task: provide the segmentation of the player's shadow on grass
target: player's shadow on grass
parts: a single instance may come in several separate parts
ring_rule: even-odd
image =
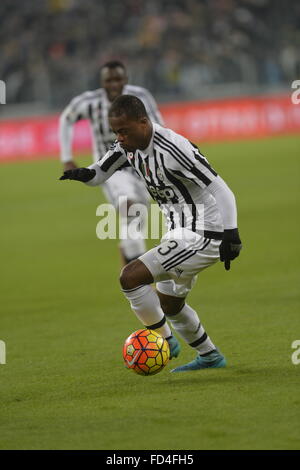
[[[227,366],[226,368],[218,369],[207,369],[198,371],[178,373],[169,373],[168,384],[161,384],[161,386],[167,385],[169,387],[171,379],[172,381],[172,386],[197,383],[209,385],[210,384],[214,385],[223,383],[224,384],[230,383],[235,384],[241,383],[246,384],[253,384],[267,381],[270,386],[272,383],[277,384],[284,380],[290,379],[294,378],[298,380],[298,374],[295,367],[284,367],[280,368],[275,366],[251,367],[244,368],[240,366]]]

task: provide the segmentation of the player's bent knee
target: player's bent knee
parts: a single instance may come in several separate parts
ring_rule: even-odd
[[[120,282],[122,289],[129,290],[127,289],[132,289],[139,286],[147,284],[151,284],[153,282],[153,278],[150,272],[146,266],[139,260],[135,260],[124,266],[122,270],[120,276]]]
[[[160,301],[161,307],[166,316],[170,316],[175,315],[181,311],[185,304],[185,298],[177,298],[172,296],[168,296],[163,294],[158,291],[157,291]]]

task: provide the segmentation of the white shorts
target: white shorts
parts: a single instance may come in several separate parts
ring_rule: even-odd
[[[109,202],[118,210],[118,203],[121,196],[126,196],[128,201],[131,201],[135,203],[139,203],[149,206],[150,196],[144,184],[141,179],[137,176],[132,168],[127,168],[123,170],[117,171],[101,186],[106,197]]]
[[[219,260],[219,247],[222,240],[209,239],[186,229],[175,229],[165,234],[161,241],[161,244],[142,255],[138,258],[144,263],[151,273],[156,283],[156,287],[158,291],[164,294],[172,296],[185,298],[193,286],[197,279],[197,274],[215,263]]]

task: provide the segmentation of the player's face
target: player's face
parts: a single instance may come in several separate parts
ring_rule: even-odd
[[[133,152],[138,149],[144,150],[149,144],[151,138],[152,132],[152,127],[150,121],[145,117],[141,118],[137,120],[130,119],[125,115],[117,117],[112,117],[109,119],[110,125],[113,131],[116,135],[117,140],[120,144],[126,151]]]
[[[125,70],[121,67],[111,68],[106,67],[101,70],[100,76],[102,87],[105,89],[109,100],[112,101],[116,98],[122,94],[123,87],[127,82],[127,78]]]

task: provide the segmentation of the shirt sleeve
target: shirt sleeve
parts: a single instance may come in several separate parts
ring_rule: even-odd
[[[184,141],[173,143],[170,149],[172,157],[172,164],[170,168],[173,173],[178,177],[187,179],[192,181],[203,189],[205,189],[217,178],[218,174],[211,166],[208,161],[200,152],[197,146],[184,139]]]
[[[200,187],[208,191],[215,199],[223,221],[224,229],[230,229],[237,228],[237,211],[235,197],[231,190],[225,182],[210,165],[208,161],[200,152],[197,146],[189,142],[189,146],[186,142],[180,147],[178,146],[176,153],[173,148],[173,163],[176,163],[171,170],[176,176],[185,179],[192,181]]]
[[[224,229],[233,229],[237,228],[237,212],[235,196],[223,179],[219,175],[207,188],[209,192],[213,195],[216,201],[217,205],[222,217]]]
[[[119,170],[129,165],[125,152],[117,142],[111,146],[111,149],[104,155],[105,156],[87,168],[93,169],[97,172],[93,179],[86,183],[87,185],[92,186],[96,186],[103,183],[113,175],[115,171]]]
[[[78,121],[82,119],[86,119],[90,118],[91,110],[89,101],[86,96],[80,95],[72,100],[70,104],[65,108],[61,115],[59,119],[59,130],[60,152],[60,158],[63,163],[73,160],[72,151],[73,129],[73,125]]]

